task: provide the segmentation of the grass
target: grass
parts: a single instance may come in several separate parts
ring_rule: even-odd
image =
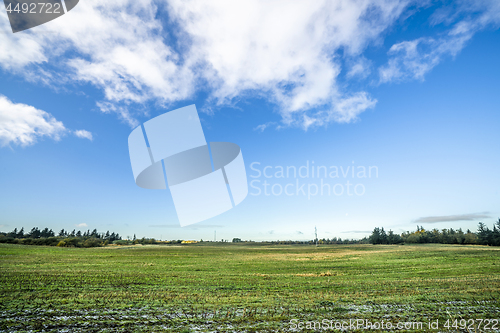
[[[389,246],[355,245],[294,246],[254,244],[203,243],[199,244],[168,246],[161,245],[93,248],[61,248],[0,244],[0,329],[7,331],[60,331],[64,329],[72,331],[248,331],[292,331],[291,318],[303,321],[320,321],[324,319],[360,318],[373,320],[406,321],[452,320],[500,317],[500,248],[480,246],[458,246],[433,244]]]

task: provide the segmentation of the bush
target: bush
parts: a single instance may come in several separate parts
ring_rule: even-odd
[[[113,244],[122,245],[128,245],[132,242],[130,242],[126,240],[117,240],[113,241]]]
[[[15,239],[11,237],[2,236],[1,238],[0,236],[0,243],[11,243],[15,244],[17,243],[17,239]]]
[[[95,238],[89,238],[83,242],[83,247],[89,248],[90,247],[97,247],[102,246],[102,245],[101,241]]]

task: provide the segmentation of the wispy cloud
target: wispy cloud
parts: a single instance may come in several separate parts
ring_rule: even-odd
[[[402,42],[392,46],[388,53],[391,57],[386,65],[379,68],[380,82],[383,83],[394,81],[402,81],[408,79],[412,79],[423,80],[426,74],[442,61],[443,57],[448,56],[454,57],[465,45],[468,40],[472,37],[472,33],[468,32],[457,35],[444,37],[440,39],[428,38],[420,38],[415,40]]]
[[[188,226],[182,227],[178,224],[171,224],[173,225],[167,224],[164,224],[160,225],[149,225],[149,227],[158,228],[176,228],[191,229],[210,228],[220,228],[225,227],[222,225],[203,225],[203,224]]]
[[[344,231],[340,233],[352,233],[359,234],[357,233],[362,234],[368,234],[372,232],[373,231],[368,231],[364,230],[366,231],[360,230],[354,230],[350,231]]]
[[[444,222],[467,221],[471,221],[479,219],[487,218],[491,218],[490,217],[488,212],[485,212],[481,213],[463,214],[459,215],[437,216],[422,217],[415,220],[415,223],[434,223]]]
[[[116,105],[116,103],[104,102],[97,102],[96,104],[99,109],[104,113],[112,113],[117,114],[120,119],[127,124],[132,128],[136,128],[139,124],[138,120],[133,117],[129,110],[127,106],[124,106]]]
[[[180,225],[176,225],[178,224],[174,225],[150,225],[147,227],[160,228],[180,228]]]
[[[53,116],[46,112],[35,108],[35,107],[20,103],[14,103],[4,96],[0,95],[0,146],[7,146],[11,144],[25,146],[34,144],[39,138],[48,137],[58,141],[61,136],[65,134],[66,129],[62,122],[56,120]]]
[[[267,122],[267,123],[259,125],[254,128],[254,130],[262,132],[265,130],[269,127],[276,124],[275,122]]]
[[[364,57],[359,57],[356,59],[348,61],[348,71],[346,75],[349,78],[355,78],[364,79],[370,75],[371,71],[371,64],[369,60]]]
[[[79,228],[83,227],[87,227],[89,226],[85,223],[82,223],[74,225]]]
[[[452,26],[443,34],[439,37],[420,37],[413,40],[400,42],[393,45],[388,52],[390,58],[387,63],[379,68],[379,83],[396,82],[411,79],[424,80],[424,76],[446,57],[455,57],[466,45],[475,33],[488,27],[498,28],[500,24],[500,3],[495,0],[487,0],[483,1],[458,1],[455,8],[449,7],[439,8],[431,18],[432,24],[436,25],[442,23]]]
[[[91,141],[93,140],[93,136],[91,132],[84,130],[78,130],[74,131],[74,133],[77,137],[87,139]]]

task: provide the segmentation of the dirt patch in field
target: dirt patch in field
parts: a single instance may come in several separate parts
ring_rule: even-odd
[[[358,251],[351,251],[335,252],[327,253],[323,252],[319,253],[274,253],[255,255],[248,256],[244,256],[240,259],[251,261],[259,260],[288,261],[318,261],[332,259],[344,259],[355,260],[365,255],[369,256],[376,253],[387,253],[397,251],[395,250],[383,250],[381,251],[372,251],[368,252]]]

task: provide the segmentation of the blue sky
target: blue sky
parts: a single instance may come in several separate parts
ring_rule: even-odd
[[[397,232],[416,229],[417,224],[428,228],[475,228],[480,220],[491,226],[500,216],[500,130],[500,62],[500,4],[496,1],[415,2],[392,0],[383,1],[294,3],[277,1],[223,2],[128,0],[102,2],[86,0],[60,18],[24,32],[11,34],[6,12],[0,11],[0,231],[9,231],[15,228],[92,229],[117,231],[124,236],[152,237],[166,239],[212,239],[216,229],[218,239],[313,239],[315,225],[320,238],[361,238],[379,225]],[[127,138],[134,127],[158,115],[191,104],[197,105],[207,141],[231,141],[241,146],[250,187],[248,197],[238,206],[222,215],[181,229],[169,190],[145,190],[135,185],[128,155]],[[339,170],[339,177],[276,178],[277,166],[298,168],[310,164]],[[308,185],[313,193],[322,181],[343,194],[307,195]],[[348,172],[371,167],[379,173],[363,178]],[[273,177],[256,176],[268,165]],[[275,195],[288,184],[293,195]],[[347,194],[347,181],[359,191]],[[264,180],[269,184],[268,195],[264,193]],[[305,194],[296,189],[304,184]]]

